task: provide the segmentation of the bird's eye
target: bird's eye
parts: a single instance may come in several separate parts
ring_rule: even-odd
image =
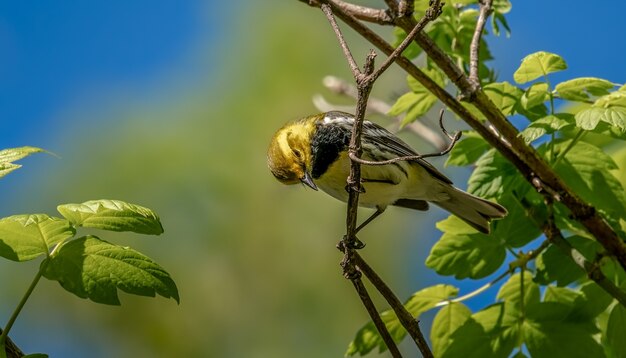
[[[302,154],[300,150],[294,149],[293,152],[296,157],[300,159],[302,158]]]

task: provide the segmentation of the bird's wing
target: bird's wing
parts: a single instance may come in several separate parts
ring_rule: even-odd
[[[367,136],[367,140],[377,146],[379,150],[392,152],[399,157],[420,155],[406,143],[396,136],[384,128],[370,121],[364,121],[363,126],[363,136]],[[412,160],[419,164],[427,170],[434,177],[448,184],[452,184],[452,181],[439,171],[432,165],[423,159]],[[386,158],[383,160],[391,159],[393,158]]]

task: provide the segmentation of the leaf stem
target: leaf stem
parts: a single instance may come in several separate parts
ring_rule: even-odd
[[[26,292],[15,309],[12,315],[5,326],[1,335],[0,336],[0,347],[3,347],[9,332],[21,311],[41,278],[46,267],[49,261],[46,258],[42,263],[38,271]]]
[[[581,128],[575,136],[570,143],[558,156],[555,160],[553,164],[553,168],[557,166],[557,165],[564,156],[573,148],[577,141],[579,141],[583,136],[583,135],[587,133]]]

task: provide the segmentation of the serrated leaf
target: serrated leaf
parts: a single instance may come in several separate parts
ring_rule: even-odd
[[[446,165],[464,166],[469,165],[477,161],[490,147],[488,143],[479,135],[475,132],[466,132],[463,136],[464,139],[456,143],[452,150],[450,152],[445,164]]]
[[[551,245],[536,258],[536,271],[535,280],[541,284],[547,284],[556,281],[558,286],[565,286],[583,277],[585,273],[574,261],[559,248],[555,245]],[[592,261],[600,247],[596,241],[580,236],[575,235],[567,238],[568,242],[588,259]]]
[[[430,339],[432,343],[432,348],[434,356],[438,357],[441,356],[451,343],[450,336],[461,326],[465,323],[472,313],[466,306],[458,302],[453,302],[443,307],[442,307],[436,315],[433,322],[430,335]]]
[[[626,339],[624,339],[624,327],[626,327],[626,308],[620,304],[616,304],[611,311],[608,321],[606,333],[606,340],[614,357],[626,357]]]
[[[505,192],[509,192],[518,186],[520,182],[525,182],[513,165],[498,153],[495,149],[491,149],[484,154],[476,163],[476,168],[472,174],[468,181],[468,192],[474,195],[487,199],[498,198]]]
[[[618,218],[626,218],[626,195],[621,184],[610,171],[618,168],[610,156],[594,145],[584,142],[578,142],[555,167],[556,172],[561,176],[569,187],[573,190],[583,199],[597,208],[601,208],[606,214]],[[569,145],[571,141],[558,142],[554,147],[557,153],[563,150]]]
[[[503,241],[493,237],[474,231],[474,233],[468,233],[464,232],[469,226],[456,217],[450,217],[448,220],[456,223],[456,225],[460,226],[460,230],[445,232],[441,238],[433,247],[426,261],[426,265],[441,275],[454,275],[457,279],[461,279],[469,277],[474,279],[484,277],[492,273],[500,267],[506,256],[505,246]]]
[[[572,290],[572,289],[565,287],[561,287],[550,285],[548,285],[545,290],[544,299],[545,302],[555,302],[563,304],[569,306],[573,307],[576,300],[577,300],[584,295],[581,292]]]
[[[582,78],[577,78],[562,82],[556,85],[555,90],[559,97],[566,100],[587,102],[591,99],[589,95],[596,96],[600,96],[608,94],[608,90],[612,89],[615,85],[607,80],[591,77],[586,77]]]
[[[63,288],[81,298],[87,298],[98,303],[116,305],[120,304],[117,291],[119,289],[130,294],[154,297],[158,294],[166,298],[172,298],[179,302],[178,290],[174,282],[167,272],[148,257],[130,248],[112,244],[93,236],[85,236],[64,244],[49,260],[44,272],[44,277],[59,282]]]
[[[507,246],[514,248],[522,247],[533,240],[540,236],[542,232],[539,228],[538,224],[534,222],[529,212],[511,192],[505,194],[499,199],[499,203],[505,207],[508,211],[508,215],[504,218],[496,221],[492,224],[493,229],[491,236],[495,238],[502,238],[505,242]],[[515,194],[523,197],[525,189],[518,188]]]
[[[575,120],[573,115],[566,113],[558,113],[554,115],[548,115],[535,121],[530,123],[527,128],[522,131],[519,135],[525,139],[528,144],[545,134],[550,134],[567,127],[574,125]]]
[[[599,107],[609,108],[614,107],[626,108],[626,91],[619,90],[621,91],[616,91],[598,98],[594,104],[594,106]]]
[[[594,282],[586,282],[580,286],[579,291],[583,294],[575,301],[571,319],[576,321],[585,322],[592,321],[610,305],[613,299],[610,295]]]
[[[75,234],[75,230],[68,221],[60,218],[56,218],[43,214],[35,214],[33,215],[18,215],[7,217],[0,219],[0,256],[15,261],[24,261],[31,260],[42,255],[48,255],[54,245],[58,244],[71,237]]]
[[[25,147],[12,148],[0,150],[0,178],[6,175],[16,169],[20,168],[22,166],[12,163],[26,157],[32,154],[41,152],[45,152],[45,150],[36,147],[24,146]]]
[[[132,204],[117,200],[93,200],[78,204],[66,204],[57,206],[57,210],[72,223],[77,226],[89,227],[112,231],[129,231],[144,234],[158,235],[164,232],[157,214],[149,209],[138,205]]]
[[[522,282],[520,273],[517,273],[510,276],[509,280],[502,285],[497,295],[497,299],[506,301],[507,305],[510,304],[520,310],[522,298]],[[532,279],[532,273],[525,271],[523,277],[524,306],[526,306],[540,302],[540,294],[539,287]]]
[[[524,58],[519,68],[515,72],[513,76],[515,81],[521,84],[528,82],[549,74],[567,69],[567,66],[563,58],[555,54],[542,51],[528,55]]]
[[[619,129],[621,131],[626,130],[626,111],[611,107],[609,108],[591,107],[577,113],[575,116],[577,126],[585,130],[594,130],[600,122],[604,122]]]
[[[436,304],[458,294],[458,289],[449,285],[436,285],[421,290],[413,294],[404,305],[411,315],[417,319],[422,313],[435,307]],[[364,355],[370,352],[377,347],[381,353],[387,349],[374,324],[370,321],[359,330],[354,339],[349,345],[345,355],[350,356],[357,354]],[[381,318],[395,342],[401,341],[405,337],[406,332],[393,310],[387,310],[380,314]]]
[[[497,303],[486,308],[474,314],[460,327],[450,336],[451,343],[440,356],[443,358],[455,358],[459,357],[468,358],[482,358],[487,357],[504,358],[508,357],[516,346],[519,339],[519,312],[502,303]]]
[[[517,87],[505,81],[506,82],[491,83],[483,87],[484,92],[501,111],[505,115],[512,115],[517,104],[524,92]]]
[[[526,320],[522,325],[522,330],[526,345],[530,353],[533,358],[576,357],[584,358],[593,357],[603,357],[603,352],[602,348],[592,336],[585,325],[559,321],[536,322],[531,320]]]
[[[520,100],[522,107],[526,109],[529,109],[542,104],[549,99],[548,84],[544,82],[539,82],[532,85],[525,91]]]

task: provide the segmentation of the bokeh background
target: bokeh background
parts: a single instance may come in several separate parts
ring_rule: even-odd
[[[326,74],[350,79],[346,64],[322,13],[295,0],[235,1],[188,0],[184,1],[115,0],[46,2],[0,1],[0,148],[37,145],[59,156],[37,155],[19,162],[25,167],[0,180],[0,216],[40,212],[55,214],[57,204],[104,198],[119,199],[150,207],[160,214],[166,233],[159,237],[102,233],[101,238],[136,248],[161,264],[176,280],[182,300],[179,306],[172,299],[136,297],[121,293],[122,307],[102,306],[67,294],[56,282],[41,281],[10,335],[25,352],[44,352],[54,357],[342,357],[348,343],[367,318],[349,282],[341,277],[336,243],[344,230],[345,204],[305,188],[280,186],[266,170],[265,151],[272,133],[285,122],[316,111],[310,97],[319,92],[335,103],[350,104],[326,91],[320,82]],[[522,57],[539,49],[561,54],[570,68],[554,80],[592,75],[624,84],[626,44],[622,39],[624,3],[550,2],[536,1],[515,2],[508,18],[512,37],[489,38],[500,80],[510,80]],[[438,234],[433,224],[447,215],[437,209],[427,214],[392,209],[359,236],[368,244],[362,253],[403,299],[418,289],[441,282],[456,284],[465,294],[482,282],[459,282],[432,274],[423,263]],[[0,260],[0,321],[3,326],[36,271],[38,263],[17,263]],[[381,80],[372,95],[391,102],[406,89],[403,73],[394,67]],[[370,46],[348,31],[348,38],[359,59]],[[466,169],[444,168],[462,188],[469,174]],[[468,302],[476,310],[493,299],[494,291]],[[409,133],[402,135],[423,152],[431,149]],[[425,315],[422,324],[427,331],[433,314]],[[411,344],[402,346],[409,355],[416,354]],[[383,2],[361,1],[372,6]],[[433,161],[441,169],[443,160]]]

